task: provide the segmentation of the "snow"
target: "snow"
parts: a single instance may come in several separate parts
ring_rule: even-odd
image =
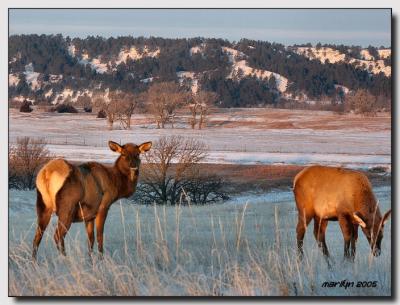
[[[247,56],[241,52],[231,48],[223,47],[224,52],[228,53],[229,60],[232,64],[232,68],[231,72],[228,76],[228,78],[233,78],[237,75],[239,71],[242,71],[244,76],[254,76],[260,79],[270,79],[273,75],[276,81],[276,86],[278,90],[282,93],[286,91],[288,83],[288,79],[280,74],[265,70],[258,69],[252,68],[248,65],[247,61],[240,58],[244,58]]]
[[[15,74],[9,74],[9,86],[17,86],[20,80],[18,76]]]
[[[24,74],[26,78],[26,82],[31,86],[33,90],[36,90],[40,88],[40,84],[38,82],[38,78],[40,75],[40,73],[34,72],[33,64],[31,63],[27,65],[26,64]]]
[[[322,154],[318,153],[294,153],[254,152],[230,152],[212,152],[204,163],[216,163],[239,164],[295,164],[304,165],[311,164],[334,165],[350,165],[350,167],[364,168],[368,168],[372,166],[386,166],[391,163],[391,155],[362,155],[344,154],[326,153]]]
[[[49,78],[50,83],[55,83],[59,82],[63,79],[63,75],[61,74],[57,75],[51,74],[50,73]]]
[[[126,48],[121,50],[115,62],[115,66],[123,62],[126,63],[128,57],[133,60],[137,60],[146,57],[156,57],[160,54],[160,49],[158,48],[152,51],[151,51],[146,45],[141,53],[136,47],[133,46],[128,49]],[[89,64],[97,73],[103,74],[109,72],[109,68],[113,65],[111,61],[107,62],[102,62],[101,58],[94,58],[90,59],[88,53],[83,53],[81,58],[79,59],[79,63],[83,65]],[[68,48],[68,52],[72,57],[76,57],[76,48],[72,43]]]
[[[196,94],[198,92],[199,88],[198,79],[196,75],[196,73],[188,71],[180,71],[176,73],[180,83],[181,85],[185,79],[189,79],[191,83],[191,89],[192,93]]]
[[[295,49],[295,52],[311,59],[315,59],[320,60],[321,63],[325,64],[326,59],[331,63],[335,63],[345,61],[345,54],[331,48],[323,47],[318,50],[313,47],[299,47]],[[366,59],[361,60],[354,58],[350,58],[349,63],[364,69],[369,70],[369,66],[373,66],[371,73],[378,74],[382,72],[387,76],[391,76],[391,67],[385,65],[383,60],[374,60],[367,50],[362,50],[360,55]],[[383,54],[388,54],[387,50],[386,52],[380,52]]]
[[[148,78],[147,78],[140,80],[141,82],[146,83],[152,82],[154,78],[152,77]]]
[[[295,200],[294,195],[292,190],[286,190],[276,189],[265,193],[263,192],[246,192],[234,197],[230,199],[223,204],[228,205],[232,204],[237,205],[244,205],[247,203],[253,205],[263,204],[267,203],[272,204],[280,204],[287,203],[292,205]],[[380,202],[390,203],[391,186],[380,186],[373,189],[376,196]],[[297,210],[294,209],[290,212],[297,214]]]
[[[374,74],[378,74],[382,72],[387,76],[391,76],[391,67],[389,66],[385,66],[385,64],[383,60],[371,61],[354,59],[354,58],[348,61],[356,66],[367,70]],[[370,71],[369,67],[371,66],[373,67],[371,71]]]
[[[44,94],[46,98],[50,97],[53,93],[53,89],[51,89]]]
[[[53,105],[65,102],[65,100],[69,97],[71,97],[71,102],[76,102],[79,97],[84,95],[85,94],[91,97],[93,96],[93,92],[90,90],[86,89],[82,91],[81,90],[77,91],[76,92],[69,88],[65,88],[64,90],[56,94],[52,102],[51,102]],[[51,96],[53,92],[52,88],[51,90],[46,93],[45,96]],[[105,92],[107,92],[105,96],[105,98],[108,94],[108,91]]]
[[[203,54],[204,50],[206,46],[206,45],[207,44],[203,43],[198,46],[192,47],[189,52],[190,52],[191,57],[193,54],[197,54],[198,53]]]
[[[134,46],[133,46],[128,49],[125,49],[121,50],[116,61],[117,65],[123,62],[126,63],[128,57],[132,59],[133,60],[137,60],[146,57],[155,57],[159,56],[160,53],[160,49],[158,48],[152,51],[151,52],[147,46],[143,47],[143,52],[141,52]]]
[[[383,59],[391,56],[391,49],[381,49],[379,50],[378,51],[379,55],[381,59]]]
[[[330,48],[323,47],[318,50],[315,48],[311,47],[299,47],[295,49],[295,52],[301,55],[308,57],[312,59],[319,59],[323,64],[328,59],[330,63],[334,63],[342,61],[344,61],[345,57],[345,55],[341,53],[337,50]]]
[[[348,94],[350,92],[349,88],[342,85],[336,85],[334,86],[336,90],[337,89],[340,88],[343,92],[344,94]]]
[[[362,59],[364,60],[371,61],[375,60],[375,58],[371,55],[367,49],[362,49],[360,53]]]
[[[75,57],[76,55],[76,49],[74,45],[72,44],[68,46],[68,49],[67,49],[70,56]]]
[[[209,116],[208,127],[202,130],[191,130],[187,124],[188,116],[179,116],[176,124],[179,128],[156,129],[152,117],[145,114],[135,114],[132,118],[132,130],[120,130],[116,124],[116,129],[109,131],[105,120],[96,118],[95,114],[91,115],[82,113],[76,114],[32,113],[27,117],[10,108],[10,128],[9,135],[10,143],[15,143],[17,138],[23,136],[44,137],[48,143],[49,150],[56,155],[77,161],[95,160],[110,163],[116,159],[116,154],[110,151],[107,145],[108,140],[113,140],[119,143],[154,141],[163,136],[178,135],[203,141],[209,148],[209,155],[204,162],[213,163],[256,164],[313,164],[342,165],[350,167],[365,168],[376,166],[391,167],[391,141],[390,120],[375,118],[360,118],[352,115],[340,116],[327,116],[328,112],[308,111],[283,111],[270,109],[234,110],[221,111]],[[313,119],[317,117],[324,127],[322,130]],[[283,123],[289,127],[282,127]]]

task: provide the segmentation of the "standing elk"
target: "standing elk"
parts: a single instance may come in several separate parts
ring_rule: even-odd
[[[329,254],[325,239],[325,234],[328,221],[338,221],[344,238],[344,254],[345,258],[354,260],[356,249],[356,243],[358,236],[358,227],[361,227],[371,247],[371,250],[374,256],[380,255],[384,224],[389,218],[391,210],[387,211],[382,217],[370,183],[367,177],[362,173],[356,171],[341,168],[318,166],[312,166],[302,170],[301,172],[297,174],[294,180],[293,190],[298,211],[297,238],[297,243],[299,254],[303,256],[303,241],[306,229],[311,220],[314,219],[314,235],[324,255],[328,258]]]
[[[84,221],[88,237],[89,254],[93,251],[94,237],[94,225],[95,225],[99,252],[103,254],[103,230],[109,208],[117,199],[131,196],[135,192],[139,174],[140,154],[149,150],[153,144],[149,141],[138,146],[131,143],[121,146],[113,141],[109,141],[109,146],[111,150],[120,154],[113,166],[106,166],[96,162],[89,162],[78,165],[73,165],[62,159],[50,160],[39,172],[36,179],[37,193],[36,207],[37,211],[37,227],[34,239],[32,257],[36,258],[38,248],[45,230],[54,212],[58,217],[58,223],[54,237],[58,250],[65,256],[64,238],[72,223]]]

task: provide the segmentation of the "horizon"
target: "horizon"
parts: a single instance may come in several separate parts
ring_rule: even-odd
[[[316,43],[366,47],[370,46],[391,48],[391,9],[386,9],[9,9],[9,37],[13,35],[33,34],[42,35],[55,35],[60,34],[64,37],[85,39],[89,36],[99,36],[106,39],[112,37],[128,36],[149,38],[156,37],[167,39],[199,38],[210,39],[222,39],[234,42],[244,39],[265,41],[282,44],[286,46],[309,44],[316,45]]]
[[[14,36],[31,35],[36,35],[40,36],[43,35],[50,36],[54,36],[61,35],[65,39],[68,37],[72,40],[76,38],[81,39],[88,39],[89,37],[93,37],[97,38],[98,37],[106,40],[112,38],[116,39],[120,37],[132,37],[133,39],[142,38],[149,39],[153,38],[158,39],[174,40],[175,39],[188,39],[186,40],[195,39],[200,39],[204,40],[213,39],[217,39],[226,40],[233,44],[240,42],[240,40],[245,39],[251,41],[259,41],[272,43],[281,44],[286,47],[290,47],[295,46],[303,47],[310,44],[314,47],[319,43],[323,46],[328,45],[335,45],[337,46],[342,45],[350,47],[360,47],[365,49],[372,45],[364,46],[351,44],[333,43],[327,43],[317,42],[315,43],[307,42],[288,45],[282,43],[265,40],[258,39],[251,39],[244,37],[239,40],[231,40],[222,38],[210,37],[202,37],[200,36],[171,38],[159,36],[136,36],[128,35],[108,36],[108,37],[97,35],[89,35],[85,37],[75,37],[66,36],[61,33],[56,33],[54,34],[15,34],[8,36],[10,37]],[[371,46],[380,49],[382,46],[384,50],[385,49],[391,49],[391,45],[382,45],[380,46]]]

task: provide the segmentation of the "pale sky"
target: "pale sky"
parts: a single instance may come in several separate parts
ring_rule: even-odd
[[[367,45],[391,47],[391,9],[9,9],[9,34],[56,34],[60,33],[66,36],[83,38],[89,35],[97,35],[105,37],[130,35],[135,36],[154,36],[168,38],[186,38],[191,37],[222,38],[234,41],[244,38],[281,43],[287,45],[305,43],[310,42],[314,44],[318,42],[339,44],[369,46]]]

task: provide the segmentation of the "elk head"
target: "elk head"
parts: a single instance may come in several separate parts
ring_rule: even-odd
[[[132,143],[128,143],[122,146],[115,142],[109,140],[109,146],[111,150],[120,153],[120,156],[117,161],[116,164],[119,170],[127,176],[133,181],[138,177],[139,173],[139,167],[141,162],[140,158],[140,154],[150,150],[151,146],[152,146],[152,142],[146,142],[139,145],[136,145]]]
[[[381,244],[383,237],[383,233],[384,225],[388,220],[391,214],[391,209],[385,213],[383,217],[381,217],[379,212],[375,213],[375,217],[371,217],[371,219],[364,219],[358,214],[354,213],[353,216],[354,222],[360,225],[371,247],[372,254],[375,256],[379,256],[381,252]]]

